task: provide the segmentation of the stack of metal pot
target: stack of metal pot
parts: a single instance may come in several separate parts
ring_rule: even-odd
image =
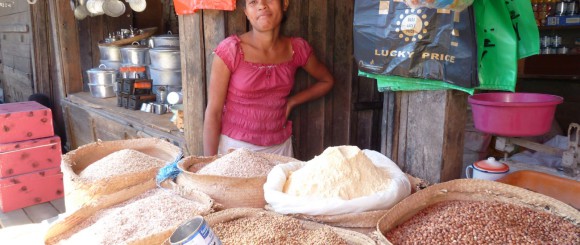
[[[149,44],[151,48],[149,54],[151,59],[150,72],[151,78],[153,81],[153,92],[158,96],[158,100],[163,103],[166,103],[167,93],[181,91],[182,87],[182,81],[181,62],[179,46],[179,35],[165,34],[151,37]]]
[[[113,69],[117,69],[118,70],[121,66],[121,52],[120,47],[112,45],[108,45],[103,43],[99,43],[98,45],[100,53],[100,64],[104,64],[107,68]]]
[[[100,98],[107,98],[116,96],[115,91],[117,73],[116,69],[107,68],[105,64],[101,64],[98,68],[94,68],[87,70],[87,73],[89,81],[89,85],[90,91],[93,97]]]

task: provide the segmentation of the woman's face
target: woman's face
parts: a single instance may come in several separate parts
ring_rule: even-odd
[[[244,11],[253,28],[260,31],[266,31],[271,30],[279,26],[283,18],[283,11],[286,11],[288,1],[286,0],[283,1],[279,0],[246,0],[245,8]],[[284,2],[284,6],[282,6],[282,2]]]

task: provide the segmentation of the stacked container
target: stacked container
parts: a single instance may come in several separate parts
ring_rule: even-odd
[[[108,68],[103,64],[102,64],[97,68],[87,70],[87,73],[89,81],[89,86],[92,96],[98,98],[107,98],[115,96],[116,81],[118,72],[116,69]]]
[[[0,208],[4,213],[21,208],[57,199],[63,197],[63,187],[62,174],[60,170],[61,154],[60,138],[54,135],[51,110],[35,101],[0,104],[0,150]]]
[[[121,52],[120,47],[112,45],[99,44],[98,47],[99,47],[100,55],[100,64],[104,64],[105,66],[109,68],[118,70],[121,66]]]
[[[157,95],[159,102],[166,103],[165,99],[168,93],[181,91],[182,87],[182,83],[181,62],[179,46],[179,35],[166,34],[166,35],[155,36],[151,38],[150,45],[152,47],[149,51],[151,61],[150,70],[151,78],[153,81],[153,92]]]

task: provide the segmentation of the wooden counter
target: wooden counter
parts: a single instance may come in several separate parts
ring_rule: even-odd
[[[74,93],[62,100],[62,105],[67,131],[67,145],[69,150],[73,150],[80,146],[100,140],[106,141],[150,137],[162,138],[174,144],[183,148],[185,147],[185,142],[183,134],[170,120],[173,114],[169,113],[158,115],[137,110],[131,110],[116,106],[117,102],[116,97],[103,99],[92,97],[89,92]]]

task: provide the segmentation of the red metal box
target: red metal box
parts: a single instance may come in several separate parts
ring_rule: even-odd
[[[56,136],[11,143],[0,144],[0,178],[8,177],[51,168],[59,167],[61,160],[61,142],[59,136]]]
[[[51,169],[43,170],[11,177],[4,178],[0,178],[0,208],[3,212],[7,212],[45,202],[51,201],[63,197],[63,176],[59,168],[53,168]]]
[[[52,114],[50,109],[34,101],[29,101],[27,102],[18,102],[14,103],[0,104],[0,143],[6,143],[22,141],[53,136],[54,134],[52,118]]]

